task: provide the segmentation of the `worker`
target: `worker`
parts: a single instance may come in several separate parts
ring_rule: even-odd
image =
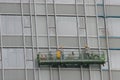
[[[71,52],[73,53],[68,55],[68,59],[72,59],[70,60],[74,59],[74,52],[73,51]]]
[[[83,54],[84,52],[84,57],[85,59],[89,59],[90,51],[90,47],[89,49],[88,45],[85,45],[84,51]]]
[[[64,47],[60,47],[56,52],[56,58],[59,59],[64,59],[63,48]]]
[[[54,58],[53,53],[52,55],[52,51],[49,51],[49,52],[48,56],[49,60],[53,60]]]
[[[46,54],[41,54],[40,57],[41,60],[46,60],[47,58]]]

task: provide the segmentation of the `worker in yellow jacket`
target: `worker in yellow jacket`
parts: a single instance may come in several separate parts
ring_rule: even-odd
[[[56,58],[59,59],[64,59],[64,53],[63,55],[64,50],[63,52],[63,47],[61,46],[56,52]]]
[[[62,56],[61,50],[57,50],[56,53],[56,57],[57,59],[61,59],[61,54]]]

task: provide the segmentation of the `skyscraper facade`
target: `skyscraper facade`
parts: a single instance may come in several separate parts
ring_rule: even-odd
[[[120,15],[120,0],[0,0],[0,80],[119,80],[120,78],[120,42]],[[51,51],[55,52],[58,48],[62,46],[65,55],[71,51],[76,52],[73,54],[81,53],[85,46],[85,44],[89,46],[91,51],[96,52],[103,52],[105,55],[105,65],[92,64],[87,68],[82,66],[75,68],[65,68],[57,67],[59,68],[47,67],[39,67],[36,61],[37,55],[39,53],[48,53]]]

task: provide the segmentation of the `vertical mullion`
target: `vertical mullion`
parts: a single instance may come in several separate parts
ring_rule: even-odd
[[[54,17],[55,21],[55,25],[56,29],[55,28],[56,33],[55,31],[56,35],[55,33],[56,39],[56,44],[57,50],[59,48],[58,39],[58,32],[56,20],[57,20],[56,15],[56,7],[55,0],[53,0],[54,8],[54,13],[55,19]],[[61,80],[61,79],[60,66],[58,66],[58,79]]]
[[[85,0],[83,0],[84,5],[84,9],[85,21],[85,27],[86,31],[85,29],[86,33],[86,43],[88,46],[88,34],[87,25],[87,21],[86,8],[86,4]],[[91,80],[91,66],[89,64],[89,76],[90,80]]]
[[[34,80],[36,80],[35,69],[35,56],[34,51],[35,53],[34,48],[34,41],[33,43],[34,39],[34,37],[33,33],[34,35],[33,31],[34,33],[33,29],[32,16],[32,11],[31,7],[32,9],[31,4],[31,0],[29,0],[30,7],[29,5],[30,11],[30,21],[31,31],[32,43],[32,52],[33,64],[33,70]]]
[[[3,39],[2,34],[2,26],[0,26],[1,30],[0,28],[0,34],[1,42],[0,40],[1,45],[0,49],[1,47],[1,63],[2,75],[2,80],[4,80],[5,75],[4,77],[5,74],[4,73],[4,66],[3,57],[4,59],[3,54],[3,50],[2,52],[3,48],[3,43],[2,39],[3,41],[2,37]]]
[[[78,11],[78,7],[77,0],[75,0],[75,5],[76,15],[76,19],[77,23],[76,21],[77,25],[77,31],[78,41],[78,45],[79,49],[78,47],[79,51],[79,57],[82,51],[81,50],[80,40],[80,37],[79,32],[80,34],[79,27],[79,22]],[[80,71],[81,75],[79,76],[81,76],[81,80],[83,80],[83,73],[82,66],[80,66]]]
[[[99,17],[97,10],[98,12],[97,8],[97,4],[96,0],[94,0],[95,7],[95,11],[96,21],[97,32],[97,36],[98,46],[99,55],[101,51],[100,43],[100,39],[99,34],[100,36],[99,32],[98,19],[98,15]],[[103,76],[102,67],[100,64],[100,74],[101,80],[103,80]]]
[[[84,10],[84,19],[85,27],[86,39],[86,43],[88,46],[88,37],[87,24],[87,20],[86,9],[86,5],[85,0],[83,0]]]
[[[55,28],[56,33],[55,31],[56,40],[56,44],[57,50],[59,48],[58,39],[58,33],[56,19],[57,21],[56,14],[56,7],[55,0],[53,0],[54,8],[54,16],[55,22],[55,26],[56,30]]]
[[[48,18],[48,11],[47,4],[47,0],[45,0],[45,7],[46,19],[46,26],[47,32],[47,36],[48,40],[47,38],[48,44],[48,51],[50,51],[50,38],[49,31]]]
[[[35,0],[33,0],[34,11],[34,15],[35,19],[34,17],[35,23],[34,22],[35,26],[35,32],[36,38],[35,36],[36,42],[36,51],[38,55],[39,53],[38,40],[38,34],[37,29],[38,31],[37,24],[37,19],[36,10],[36,6],[35,2],[36,4]],[[42,80],[40,78],[40,66],[38,69],[39,76],[38,74],[38,80]],[[34,72],[34,79],[36,79],[35,76],[35,69]]]
[[[47,35],[48,47],[48,51],[49,53],[51,49],[50,46],[50,35],[49,31],[48,18],[48,11],[47,4],[47,0],[45,0],[45,7],[46,19],[46,23]],[[50,68],[50,80],[53,80],[52,75],[52,67],[50,66],[49,70]]]
[[[79,57],[80,55],[81,51],[80,38],[79,32],[80,34],[79,29],[79,20],[78,13],[78,9],[77,0],[75,0],[75,5],[76,17],[77,29],[77,33],[78,41],[78,45],[79,49],[78,47],[79,51]]]
[[[25,40],[24,27],[24,23],[23,16],[24,18],[23,9],[23,5],[22,0],[20,0],[21,6],[21,12],[22,16],[21,17],[22,29],[22,34],[23,42],[23,46],[24,50],[23,48],[24,54],[24,63],[25,75],[25,80],[27,80],[27,74],[26,61],[26,53]]]
[[[106,12],[106,9],[105,0],[103,0],[103,8],[104,20],[105,32],[106,37],[106,41],[107,53],[107,58],[108,64],[109,76],[109,80],[112,80],[112,77],[110,64],[110,57],[109,44],[109,38],[108,40],[109,37],[107,27]]]

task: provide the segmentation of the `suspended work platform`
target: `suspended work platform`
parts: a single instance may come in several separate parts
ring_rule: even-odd
[[[51,52],[47,54],[45,53],[41,53],[37,54],[37,62],[39,67],[44,65],[56,67],[58,66],[65,67],[76,67],[82,65],[97,64],[104,64],[105,62],[105,54],[102,52],[95,52],[91,51],[90,53],[80,53],[76,52],[78,53],[72,51],[70,52],[65,52],[59,55],[59,56],[58,58],[57,52]]]

